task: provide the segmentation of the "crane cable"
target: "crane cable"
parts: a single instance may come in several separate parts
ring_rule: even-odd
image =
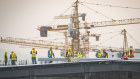
[[[99,14],[113,21],[115,21],[115,20],[101,13],[94,9],[87,6],[83,4],[80,4],[83,6]]]
[[[94,47],[97,47],[102,44],[106,42],[115,37],[119,35],[118,32],[117,34],[112,36],[106,40],[99,44]]]
[[[133,40],[134,40],[135,43],[140,47],[140,46],[139,42],[135,39],[134,39],[132,35],[130,35],[127,31],[128,36]]]
[[[102,6],[114,7],[121,8],[134,9],[140,9],[140,8],[128,7],[120,6],[108,5],[102,4],[92,3],[84,2],[80,2],[83,3],[90,4]]]
[[[115,32],[111,32],[101,33],[101,35],[108,34],[119,32],[122,32],[120,31],[113,31]]]
[[[66,13],[71,7],[72,9],[73,3],[72,5],[68,7],[65,11],[64,11],[59,15],[64,15],[64,13]],[[48,25],[52,25],[53,24],[57,21],[59,20],[57,19],[55,19],[49,23],[48,24]]]

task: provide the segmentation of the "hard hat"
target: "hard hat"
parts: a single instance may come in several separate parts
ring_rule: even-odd
[[[70,46],[69,49],[70,50],[71,50]]]
[[[4,52],[7,53],[7,51]]]
[[[106,51],[104,48],[103,51]]]
[[[128,51],[128,49],[125,49],[125,51]]]
[[[101,51],[100,47],[98,50]]]
[[[130,50],[133,50],[133,48],[130,48]]]
[[[50,48],[53,48],[53,46],[50,46]]]
[[[31,48],[34,49],[35,49],[35,47]]]
[[[10,52],[13,53],[14,53],[14,51]]]

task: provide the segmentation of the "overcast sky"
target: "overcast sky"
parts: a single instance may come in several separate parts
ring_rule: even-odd
[[[0,36],[5,37],[27,38],[34,39],[42,39],[41,36],[40,38],[40,33],[37,29],[37,27],[44,25],[48,25],[48,23],[52,21],[54,16],[57,16],[64,12],[75,0],[0,0]],[[140,24],[135,24],[131,25],[119,26],[111,27],[99,28],[91,29],[91,33],[97,33],[101,34],[101,37],[99,42],[95,42],[95,38],[90,38],[90,43],[94,45],[98,44],[103,43],[102,46],[122,47],[123,43],[123,35],[120,34],[120,32],[116,32],[114,31],[120,31],[124,29],[125,29],[136,39],[137,43],[133,41],[129,36],[128,38],[129,46],[134,46],[134,48],[140,48]],[[89,4],[84,4],[87,6],[115,20],[124,19],[136,18],[140,18],[140,9],[134,9],[118,8],[93,5]],[[17,54],[18,58],[18,60],[27,60],[31,63],[31,57],[30,52],[32,48],[22,48],[21,46],[8,44],[1,44],[0,42],[0,60],[3,60],[4,52],[4,51],[8,51],[8,57],[13,49]],[[78,0],[84,2],[103,4],[118,6],[129,7],[140,8],[140,0]],[[79,12],[84,13],[82,12],[87,13],[86,20],[88,22],[108,21],[110,21],[111,20],[99,14],[80,5],[79,6]],[[49,32],[49,37],[45,38],[42,38],[50,41],[50,38],[56,38],[58,42],[59,41],[64,41],[64,37],[63,34],[53,33]],[[38,53],[37,58],[42,57],[47,57],[47,53],[48,49],[37,49]],[[60,51],[56,50],[54,50],[56,57],[60,57]],[[95,57],[95,52],[89,52],[92,53],[88,56],[92,57]],[[111,37],[116,36],[114,38],[104,43],[104,41]],[[115,32],[115,33],[110,34],[103,34],[108,32]],[[72,8],[65,14],[67,14],[71,13]],[[63,23],[65,22],[61,21],[59,22]],[[69,19],[67,22],[69,23]],[[62,39],[60,39],[62,35]],[[111,57],[111,56],[112,55],[108,56]]]
[[[75,0],[0,0],[0,36],[5,37],[9,37],[26,38],[30,38],[39,37],[40,35],[40,33],[37,29],[36,31],[37,27],[38,27],[42,25],[46,25],[53,20],[53,17],[59,15],[72,4]],[[120,8],[116,8],[101,6],[94,5],[88,4],[84,4],[109,17],[116,20],[120,19],[139,18],[140,18],[140,9],[132,9]],[[112,31],[121,30],[125,28],[132,35],[133,35],[136,40],[140,43],[140,35],[139,37],[140,31],[140,24],[133,24],[135,25],[118,26],[112,28],[112,27],[92,29],[91,32],[96,33],[102,33],[110,31],[111,32]],[[80,0],[78,1],[93,3],[104,4],[118,6],[131,7],[140,8],[140,0]],[[79,12],[83,12],[87,13],[87,17],[86,18],[87,22],[104,21],[109,20],[111,20],[107,18],[90,10],[85,8],[86,7],[79,7]],[[114,40],[116,42],[110,41],[112,42],[108,43],[105,43],[105,45],[111,45],[110,43],[113,43],[117,44],[118,39],[121,41],[124,39],[119,39],[123,37],[116,37],[117,40]],[[102,34],[101,41],[102,43],[103,39],[107,39],[112,35],[104,36]],[[133,42],[131,45],[135,44],[135,47],[139,47]],[[99,41],[97,44],[100,43]],[[132,40],[129,41],[132,42]]]

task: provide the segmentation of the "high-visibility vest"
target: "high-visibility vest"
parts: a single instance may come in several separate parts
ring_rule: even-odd
[[[71,56],[71,53],[73,52],[69,51],[68,52],[67,56]]]
[[[36,50],[32,50],[32,57],[36,57]]]
[[[77,57],[80,58],[82,58],[82,56],[81,52],[78,52],[78,53]]]
[[[12,57],[11,60],[16,60],[16,53],[12,53]]]
[[[50,49],[50,54],[52,57],[53,53]]]
[[[108,58],[108,54],[105,52],[103,52],[103,56],[104,58]]]
[[[130,50],[129,52],[129,56],[130,58],[134,57],[133,52],[133,50]]]
[[[8,57],[6,53],[4,56],[4,61],[8,60]],[[6,55],[7,59],[5,57]]]
[[[130,53],[132,56],[133,54],[133,50],[130,50],[129,54]]]
[[[130,50],[128,53],[128,57],[130,57]]]
[[[108,55],[106,55],[106,58],[108,58]]]
[[[106,57],[106,52],[103,52],[103,57]]]
[[[128,58],[128,52],[124,52],[124,54],[123,58]],[[127,53],[127,54],[126,55],[126,53]]]
[[[98,52],[98,53],[97,57],[100,58],[101,58],[101,56],[102,54]]]

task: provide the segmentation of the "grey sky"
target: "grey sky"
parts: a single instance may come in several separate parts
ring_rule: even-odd
[[[72,4],[75,0],[0,0],[0,36],[5,37],[15,37],[19,38],[42,39],[51,40],[48,38],[40,38],[40,31],[36,30],[38,26],[45,25],[52,21],[53,17],[58,15],[60,14]],[[119,8],[113,8],[100,6],[90,5],[86,5],[111,18],[116,19],[114,20],[120,19],[139,18],[140,18],[140,10],[129,9]],[[140,44],[140,35],[139,37],[140,31],[140,24],[133,24],[135,25],[130,25],[114,27],[99,28],[93,29],[92,28],[91,33],[103,33],[116,31],[120,31],[125,28]],[[13,50],[17,53],[18,57],[18,60],[29,60],[31,63],[31,58],[30,52],[31,48],[23,48],[17,45],[1,44],[0,45],[0,59],[3,60],[4,52],[6,50],[8,51],[8,55],[10,55],[10,51]],[[80,1],[92,3],[92,2],[102,4],[106,4],[120,6],[124,6],[140,8],[140,0],[78,0]],[[79,11],[87,13],[87,17],[86,18],[87,22],[101,21],[110,20],[84,7],[79,7]],[[123,36],[118,33],[118,34],[115,38],[110,40],[110,41],[103,44],[103,46],[107,46],[122,47]],[[101,43],[105,40],[116,34],[109,34],[105,35],[102,35],[99,42],[95,42],[95,38],[90,38],[90,42],[93,44],[97,44]],[[37,57],[47,57],[47,49],[37,49],[38,53]],[[49,32],[50,39],[51,38],[55,38],[60,39],[60,36],[62,36],[62,34],[60,35],[56,33],[51,33]],[[132,39],[128,38],[129,45],[132,45],[137,48],[140,48]],[[56,57],[60,57],[59,50],[54,50]],[[95,53],[91,52],[90,57],[95,57]]]
[[[74,2],[76,0],[0,0],[0,36],[6,37],[10,36],[10,37],[29,38],[39,37],[39,31],[35,29],[39,26],[44,25],[46,25],[52,21],[53,17],[58,15],[60,14]],[[118,19],[140,18],[140,11],[138,8],[137,10],[133,9],[116,8],[112,8],[108,7],[91,5],[86,5],[102,13],[109,17],[117,20]],[[102,28],[92,29],[91,32],[98,33],[102,33],[110,31],[121,30],[125,28],[133,35],[136,40],[140,42],[140,35],[139,37],[140,31],[139,32],[140,27],[139,26],[140,24],[134,24],[136,25],[132,25],[113,27]],[[92,3],[106,4],[120,6],[124,6],[140,8],[140,0],[78,0],[80,1]],[[102,21],[106,20],[110,20],[90,10],[83,7],[80,7],[79,11],[88,13],[87,14],[87,22]],[[103,36],[102,39],[106,39],[110,36],[109,35],[107,36]],[[104,45],[109,45],[108,43]],[[97,44],[99,43],[98,41]]]

